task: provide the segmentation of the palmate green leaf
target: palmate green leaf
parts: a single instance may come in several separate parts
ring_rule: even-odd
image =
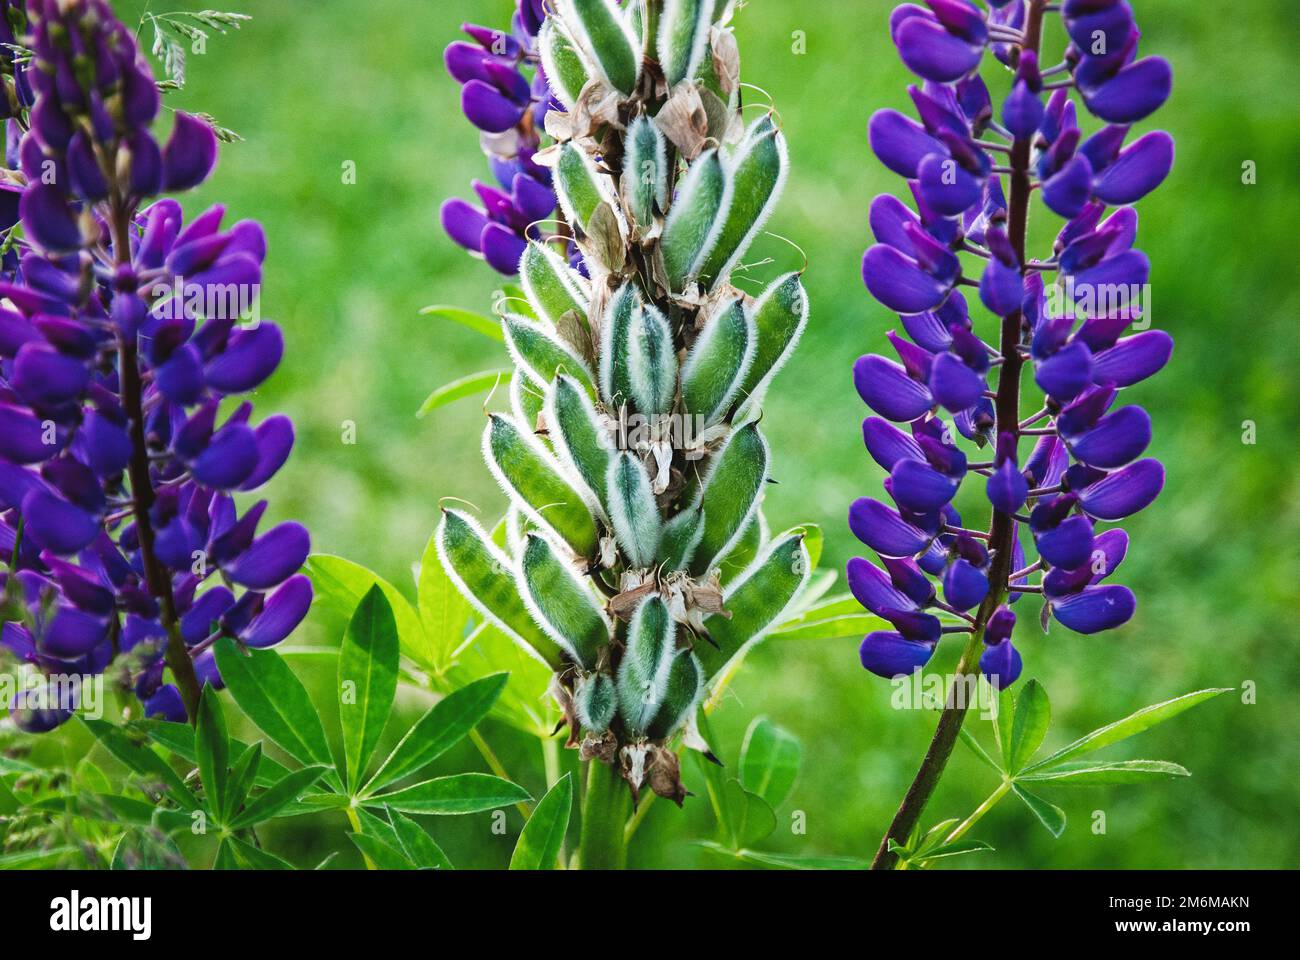
[[[555,869],[560,851],[563,845],[572,811],[574,788],[571,774],[567,773],[558,780],[537,805],[524,827],[514,849],[509,866],[509,870],[546,870]]]
[[[416,414],[417,418],[422,418],[437,409],[458,400],[486,392],[490,392],[502,386],[510,384],[514,373],[513,369],[492,369],[470,374],[447,383],[433,390],[423,402]]]
[[[227,786],[230,776],[230,756],[229,739],[223,712],[216,692],[210,685],[205,684],[198,707],[195,728],[195,740],[197,764],[208,808],[218,822],[224,821]]]
[[[405,856],[418,868],[452,870],[454,866],[439,846],[419,824],[394,810],[388,809],[387,812],[395,835]]]
[[[696,841],[697,845],[714,853],[758,866],[788,870],[863,870],[869,868],[869,861],[843,857],[781,854],[745,849],[734,850],[713,841]]]
[[[960,738],[978,757],[995,771],[999,773],[1004,772],[998,764],[979,743],[975,737],[965,725],[959,731]]]
[[[463,738],[487,716],[504,689],[509,678],[509,674],[499,673],[478,680],[452,693],[437,703],[410,728],[361,792],[368,795],[426,766]]]
[[[509,679],[504,690],[492,708],[491,715],[517,729],[536,737],[543,738],[549,735],[560,719],[554,700],[547,693],[553,674],[551,668],[525,646],[488,622],[476,628],[457,653],[455,664],[449,668],[440,683],[440,689],[453,690],[467,685],[474,680],[500,672],[508,672]]]
[[[1066,824],[1066,816],[1063,810],[1038,796],[1030,792],[1018,783],[1013,783],[1011,788],[1013,793],[1020,798],[1042,824],[1056,839],[1063,834]]]
[[[182,759],[194,764],[197,760],[194,745],[193,728],[186,723],[181,723],[148,719],[133,722],[132,727],[143,731],[151,740]],[[273,759],[262,754],[253,783],[258,786],[268,786],[288,773],[288,769]],[[240,753],[247,748],[247,744],[235,738],[230,738],[231,752]]]
[[[238,757],[231,769],[222,806],[225,813],[224,819],[232,819],[248,797],[262,753],[262,742],[258,741],[244,750]]]
[[[499,343],[504,340],[499,323],[496,319],[456,307],[443,305],[430,305],[420,310],[421,315],[434,316],[457,323]]]
[[[398,678],[399,644],[393,613],[381,589],[375,585],[364,597],[352,618],[341,645],[338,668],[339,703],[348,789],[353,792],[363,780],[364,770],[391,713]]]
[[[239,707],[274,743],[303,764],[331,764],[332,760],[319,714],[301,682],[274,650],[241,649],[230,638],[223,638],[214,645],[216,662],[226,686]]]
[[[770,804],[759,795],[745,789],[738,779],[728,779],[724,787],[725,802],[723,806],[725,818],[722,824],[724,835],[735,849],[743,849],[761,841],[774,832],[777,826],[776,815]]]
[[[25,870],[46,868],[66,860],[84,861],[84,854],[79,846],[64,845],[45,849],[23,850],[0,855],[0,870]]]
[[[230,827],[236,831],[278,817],[288,805],[296,800],[322,776],[328,768],[324,765],[312,765],[290,773],[256,797],[231,819]]]
[[[1016,702],[1014,688],[1008,687],[998,692],[995,700],[996,706],[994,720],[994,735],[1005,767],[1010,770],[1010,757],[1012,734],[1014,728],[1015,710]],[[978,682],[983,683],[986,681],[982,678]]]
[[[740,780],[745,789],[760,796],[775,809],[787,798],[799,771],[802,757],[802,748],[797,738],[765,717],[756,717],[751,723],[744,738],[740,758]]]
[[[1031,783],[1047,786],[1086,786],[1143,783],[1158,780],[1190,776],[1190,772],[1178,764],[1166,761],[1148,760],[1128,760],[1094,764],[1087,762],[1057,764],[1037,774],[1022,775],[1016,778],[1018,783]]]
[[[28,805],[28,809],[58,815],[74,814],[85,819],[107,823],[121,823],[155,827],[168,833],[190,828],[192,821],[189,813],[158,806],[152,802],[115,794],[93,793],[76,794],[43,798]]]
[[[578,576],[570,560],[560,554],[544,536],[531,531],[525,537],[520,566],[522,585],[521,596],[533,617],[559,647],[586,669],[594,669],[601,648],[610,642],[611,625],[592,592],[588,581]]]
[[[437,555],[437,533],[430,536],[423,554],[417,576],[417,607],[432,658],[435,673],[441,673],[450,663],[456,649],[463,641],[471,613],[471,607],[447,574]]]
[[[1017,700],[1011,729],[1007,760],[1008,770],[1014,774],[1022,768],[1032,757],[1042,743],[1050,725],[1051,714],[1048,696],[1036,679],[1031,679],[1022,687]]]
[[[233,868],[249,870],[293,870],[294,868],[289,862],[275,855],[260,849],[234,836],[226,836],[222,842],[222,849],[227,850],[229,859],[233,862]],[[221,860],[221,853],[217,855]],[[224,869],[232,867],[220,867]]]
[[[1172,718],[1190,708],[1230,690],[1232,688],[1211,688],[1198,691],[1146,707],[1118,721],[1100,728],[1082,737],[1041,761],[1026,768],[1022,773],[1039,772],[1056,766],[1074,758],[1097,750],[1123,740]]]
[[[368,798],[366,802],[378,806],[386,805],[399,812],[420,814],[461,815],[496,809],[531,800],[531,796],[521,787],[508,781],[491,775],[479,773],[468,773],[433,779],[390,793]]]
[[[728,586],[724,593],[724,606],[731,614],[730,620],[715,614],[704,622],[714,642],[697,644],[695,648],[707,676],[719,683],[737,666],[746,648],[762,637],[772,624],[779,622],[784,612],[808,579],[809,564],[801,530],[778,537],[744,574]]]
[[[348,837],[374,868],[382,870],[410,870],[416,867],[402,850],[374,836],[363,833],[349,833]]]
[[[168,763],[149,747],[132,739],[124,730],[103,720],[79,716],[83,723],[110,752],[136,774],[152,779],[163,785],[170,797],[185,810],[198,810],[200,805],[194,795]],[[197,758],[193,751],[193,737],[191,733],[191,755],[186,758],[194,762]]]
[[[871,631],[880,629],[887,622],[865,611],[851,595],[837,595],[818,602],[781,623],[769,636],[774,640],[819,640],[852,637],[860,638]]]
[[[436,533],[438,555],[447,573],[466,599],[499,631],[532,651],[555,671],[561,669],[563,662],[560,647],[538,626],[524,604],[515,579],[515,565],[470,516],[455,509],[443,508],[443,516]]]
[[[167,870],[185,867],[184,856],[171,838],[158,832],[133,829],[123,833],[115,846],[110,863],[110,870]]]
[[[344,558],[322,554],[313,554],[308,559],[306,568],[315,588],[314,612],[322,618],[324,628],[331,636],[341,636],[362,599],[373,586],[378,585],[390,607],[395,620],[403,654],[424,669],[433,670],[434,659],[419,616],[408,600],[396,587],[370,570]]]

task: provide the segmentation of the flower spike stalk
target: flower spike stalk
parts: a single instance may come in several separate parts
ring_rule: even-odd
[[[449,575],[484,617],[550,665],[571,738],[590,766],[584,820],[583,866],[620,866],[625,804],[646,787],[679,803],[685,798],[674,743],[706,749],[694,721],[707,691],[723,683],[745,649],[776,622],[805,584],[810,567],[802,529],[770,537],[759,507],[773,456],[758,426],[760,401],[807,322],[807,298],[798,272],[776,278],[756,297],[734,287],[731,275],[779,198],[789,165],[784,137],[771,113],[745,125],[741,118],[737,51],[729,24],[733,5],[703,0],[640,0],[623,6],[606,0],[559,0],[539,28],[538,42],[559,106],[545,115],[554,144],[532,158],[551,172],[560,207],[582,261],[572,268],[561,245],[530,237],[519,260],[525,303],[504,302],[500,324],[515,368],[508,413],[490,415],[483,437],[483,457],[512,504],[499,533],[491,534],[461,510],[445,508],[436,542]]]
[[[865,637],[860,651],[863,667],[886,678],[909,674],[927,664],[944,633],[969,634],[932,744],[874,860],[878,868],[894,864],[888,842],[904,843],[939,779],[963,722],[965,703],[955,695],[963,678],[979,669],[998,690],[1015,682],[1022,670],[1010,607],[1027,593],[1043,596],[1041,619],[1088,635],[1120,626],[1133,616],[1136,598],[1127,587],[1105,583],[1128,551],[1127,534],[1098,526],[1133,514],[1155,501],[1165,475],[1160,462],[1142,456],[1151,438],[1151,419],[1140,406],[1115,406],[1120,391],[1156,373],[1169,359],[1173,340],[1143,318],[1149,262],[1134,246],[1138,219],[1132,205],[1164,181],[1173,163],[1173,138],[1157,130],[1125,143],[1131,125],[1151,115],[1170,95],[1171,69],[1161,57],[1138,58],[1139,32],[1127,0],[988,0],[987,7],[965,0],[931,0],[894,9],[890,32],[905,64],[923,83],[908,89],[920,120],[882,109],[869,122],[870,147],[887,167],[907,180],[915,209],[887,194],[874,199],[869,218],[877,242],[863,259],[863,278],[873,297],[898,314],[906,336],[888,334],[899,361],[875,355],[860,358],[853,371],[858,392],[875,413],[862,424],[866,449],[889,475],[885,485],[894,505],[863,497],[850,508],[850,527],[881,561],[850,560],[847,576],[857,600],[894,627]],[[963,480],[974,472],[981,477],[993,517],[985,533],[964,522],[951,504]],[[1025,247],[1033,193],[1065,222],[1052,249],[1035,259]],[[1069,41],[1059,66],[1040,69],[1044,19],[1059,13]],[[1012,74],[1009,93],[996,109],[978,70],[988,54]],[[1019,400],[1026,374],[1046,396],[1040,412],[1026,417]],[[984,340],[966,290],[998,321],[997,336]],[[993,454],[991,462],[972,464],[956,442],[956,433]],[[1077,119],[1080,106],[1103,123],[1097,133],[1083,138]]]
[[[72,716],[77,687],[54,687],[59,678],[108,674],[142,702],[146,716],[193,721],[202,685],[222,686],[210,646],[224,635],[252,648],[277,644],[303,619],[312,600],[311,582],[297,573],[310,548],[307,530],[289,521],[257,535],[265,500],[239,512],[233,495],[262,487],[287,460],[295,437],[289,418],[277,415],[253,424],[251,403],[221,403],[257,388],[276,368],[284,351],[282,333],[254,311],[267,244],[260,224],[245,220],[223,229],[220,205],[186,221],[179,202],[158,195],[191,189],[205,180],[216,162],[217,140],[208,123],[177,111],[169,138],[161,147],[150,130],[160,108],[160,92],[131,32],[102,0],[3,2],[3,21],[33,52],[28,61],[5,54],[9,145],[4,181],[7,238],[0,270],[0,554],[3,558],[3,646],[48,679],[48,697],[21,692],[9,706],[18,727],[47,731]]]

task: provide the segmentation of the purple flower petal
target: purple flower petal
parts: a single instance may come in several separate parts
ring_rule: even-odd
[[[25,530],[37,544],[54,554],[64,556],[76,553],[94,540],[100,529],[98,519],[43,486],[31,490],[22,500],[21,511],[26,525]]]
[[[1111,123],[1134,123],[1150,115],[1168,100],[1172,87],[1172,73],[1169,63],[1161,57],[1149,57],[1125,67],[1097,88],[1081,91],[1087,108],[1096,116]]]
[[[169,191],[189,190],[206,180],[217,160],[217,139],[211,126],[199,118],[177,110],[173,129],[162,153],[164,187]]]
[[[292,422],[287,416],[277,415],[264,420],[255,430],[255,434],[258,452],[258,459],[256,467],[240,486],[241,490],[247,491],[257,488],[269,480],[286,462],[294,444],[295,434]]]
[[[948,604],[959,610],[969,610],[981,602],[988,593],[989,585],[986,575],[965,559],[957,558],[948,567],[944,574],[943,580],[944,596]]]
[[[1092,634],[1120,626],[1130,619],[1135,611],[1136,599],[1131,590],[1121,585],[1089,586],[1078,593],[1051,601],[1051,613],[1061,623],[1068,628],[1082,634]]]
[[[958,80],[975,68],[979,63],[983,50],[983,44],[973,44],[949,31],[935,20],[917,16],[903,21],[895,30],[895,40],[904,63],[914,72],[925,79],[945,83]]]
[[[1036,534],[1035,540],[1039,555],[1051,565],[1071,568],[1079,566],[1087,562],[1094,545],[1093,524],[1087,517],[1075,515],[1066,519],[1054,528]]]
[[[1116,160],[1096,178],[1093,191],[1098,198],[1113,206],[1134,203],[1155,189],[1165,180],[1173,165],[1175,149],[1173,138],[1163,131],[1154,131],[1143,136],[1122,151]]]
[[[89,372],[84,362],[64,354],[48,344],[37,342],[29,342],[20,348],[15,359],[10,384],[22,399],[35,406],[56,406],[74,399],[85,389],[89,379]]]
[[[526,241],[507,227],[497,223],[488,223],[483,232],[481,240],[484,259],[498,272],[508,276],[518,273],[520,261],[527,246]]]
[[[93,615],[70,606],[60,604],[41,634],[39,646],[42,653],[64,660],[70,660],[85,655],[107,637],[108,622],[106,618]]]
[[[82,246],[83,240],[78,222],[66,198],[56,186],[44,183],[38,180],[29,184],[20,201],[20,210],[25,238],[47,253],[58,254],[72,253]]]
[[[1010,640],[1004,640],[986,647],[979,660],[981,671],[995,689],[1001,690],[1013,684],[1021,675],[1023,667],[1021,655],[1012,644]]]
[[[1023,281],[1019,270],[1016,266],[1005,263],[1000,258],[994,257],[988,261],[981,276],[979,290],[981,302],[994,314],[1001,317],[1008,316],[1021,308],[1024,296]]]
[[[224,572],[233,581],[254,590],[265,590],[280,584],[299,569],[305,561],[310,551],[310,538],[306,529],[295,522],[284,522],[258,538],[241,554],[232,561],[223,565]]]
[[[290,578],[268,596],[261,611],[240,635],[241,642],[250,647],[263,648],[277,644],[290,635],[307,614],[313,598],[312,584],[308,576],[298,575]]]
[[[464,248],[476,253],[482,253],[482,234],[489,222],[484,212],[462,199],[454,198],[443,203],[440,212],[440,218],[444,229],[453,241]]]
[[[946,216],[959,215],[980,201],[983,191],[982,181],[945,153],[928,154],[921,162],[918,169],[919,190],[924,201],[936,213]]]
[[[936,356],[932,365],[929,380],[930,392],[935,400],[951,412],[955,412],[969,408],[979,400],[986,388],[984,379],[952,353],[943,353]]]
[[[902,366],[880,355],[868,355],[859,358],[854,367],[854,382],[859,394],[865,403],[886,419],[898,422],[907,422],[915,419],[929,410],[934,402],[926,386],[911,379]]]
[[[914,261],[891,246],[879,244],[868,249],[863,259],[862,274],[867,288],[878,301],[898,313],[918,313],[938,306],[947,294],[949,286],[926,273]]]
[[[488,133],[503,133],[518,124],[526,109],[508,98],[493,84],[482,80],[474,79],[465,84],[462,91],[462,111],[474,126]]]
[[[170,683],[162,686],[144,702],[145,717],[177,723],[183,723],[187,721],[187,713],[178,688]]]
[[[890,679],[911,674],[925,666],[929,661],[935,649],[933,644],[904,639],[899,633],[882,631],[869,634],[865,637],[860,647],[860,659],[863,667],[875,675]]]
[[[1028,493],[1028,482],[1012,460],[1007,460],[995,469],[989,478],[986,487],[987,497],[995,509],[1008,514],[1016,513],[1024,504]]]
[[[880,417],[867,417],[863,423],[863,435],[865,446],[872,457],[884,470],[892,470],[897,462],[903,459],[924,460],[924,455],[913,437]]]
[[[1150,330],[1119,340],[1114,346],[1095,355],[1093,359],[1093,380],[1099,384],[1107,384],[1121,388],[1135,384],[1159,371],[1169,360],[1173,347],[1173,339],[1164,331]]]
[[[1089,515],[1102,520],[1119,520],[1138,512],[1154,501],[1162,490],[1165,479],[1165,470],[1158,460],[1148,458],[1133,463],[1080,490],[1079,495],[1080,504]],[[1072,567],[1078,563],[1063,564]]]
[[[923,514],[935,511],[952,500],[960,485],[960,477],[948,476],[936,470],[927,463],[917,459],[900,459],[891,471],[889,489],[890,494],[900,507],[913,513]]]
[[[1152,435],[1151,419],[1144,409],[1138,406],[1127,406],[1102,417],[1093,428],[1077,437],[1066,440],[1071,452],[1076,459],[1091,466],[1106,469],[1121,467],[1141,455],[1149,445]]]
[[[213,436],[209,445],[197,457],[191,468],[191,472],[195,479],[206,486],[220,490],[234,489],[242,484],[251,474],[258,464],[259,450],[254,432],[247,425],[237,423],[225,426]]]
[[[1094,175],[1090,161],[1082,154],[1076,154],[1058,171],[1043,183],[1042,192],[1044,203],[1054,212],[1067,219],[1072,219],[1082,211],[1092,195]]]
[[[1043,361],[1035,364],[1034,371],[1035,381],[1040,388],[1051,397],[1060,402],[1069,402],[1092,383],[1092,356],[1086,345],[1079,341],[1073,341]]]
[[[223,351],[207,363],[203,373],[210,388],[225,394],[242,393],[256,388],[274,372],[283,355],[284,346],[282,332],[276,324],[263,320],[254,326],[237,330],[232,334]]]
[[[938,140],[928,134],[923,126],[898,111],[883,109],[873,113],[868,125],[868,138],[872,150],[885,166],[895,173],[914,180],[921,161],[931,153],[945,153],[946,149]]]
[[[853,503],[849,512],[849,523],[852,531],[857,538],[883,556],[894,557],[912,556],[924,549],[931,539],[925,532],[902,518],[899,513],[885,504],[871,498],[860,498]]]

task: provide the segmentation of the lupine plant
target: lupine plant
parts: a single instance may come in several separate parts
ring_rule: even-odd
[[[252,404],[227,402],[263,384],[281,360],[284,340],[276,324],[258,319],[255,308],[266,244],[261,226],[250,220],[223,227],[224,209],[219,205],[186,220],[178,201],[158,194],[188,190],[206,179],[216,160],[217,138],[206,121],[178,111],[164,145],[153,137],[161,94],[133,36],[103,1],[5,3],[6,24],[23,44],[6,48],[9,191],[21,190],[16,220],[8,220],[0,326],[0,549],[6,558],[3,645],[43,675],[88,677],[111,671],[113,682],[133,691],[148,716],[194,720],[202,683],[221,685],[210,648],[219,637],[234,637],[247,647],[269,647],[287,636],[308,611],[311,583],[297,572],[310,550],[307,530],[291,521],[257,534],[266,501],[237,509],[234,494],[260,488],[285,463],[295,439],[291,422],[281,415],[254,422]],[[66,721],[76,707],[75,692],[49,688],[22,692],[11,706],[15,722],[27,730],[48,730]]]
[[[704,0],[641,0],[621,6],[608,0],[561,0],[538,27],[537,52],[556,104],[544,116],[553,143],[531,158],[551,173],[566,234],[581,256],[575,269],[558,243],[530,236],[519,257],[522,290],[506,292],[495,305],[513,369],[472,379],[475,388],[509,380],[509,412],[489,414],[482,441],[486,464],[510,500],[509,513],[493,534],[459,506],[445,505],[434,545],[446,573],[484,622],[544,663],[569,741],[586,763],[580,862],[585,868],[622,865],[626,819],[644,792],[683,802],[679,747],[710,751],[697,719],[706,700],[715,701],[748,647],[803,603],[813,563],[807,527],[771,536],[759,508],[774,460],[759,427],[761,399],[807,322],[808,304],[798,271],[775,278],[752,297],[738,289],[746,253],[781,194],[788,167],[785,140],[772,110],[744,124],[731,4]],[[428,408],[462,393],[463,383],[431,400]]]
[[[1171,336],[1149,328],[1148,259],[1135,245],[1138,217],[1132,205],[1160,185],[1174,162],[1174,140],[1159,130],[1128,141],[1131,126],[1151,116],[1170,95],[1172,71],[1161,57],[1138,57],[1139,31],[1127,0],[989,0],[986,8],[967,0],[931,0],[896,7],[888,25],[903,62],[922,82],[908,88],[918,119],[884,108],[869,121],[870,146],[884,165],[906,179],[913,205],[883,194],[870,205],[870,224],[877,242],[863,257],[863,278],[873,297],[898,314],[906,336],[888,333],[899,361],[876,355],[860,357],[853,371],[857,391],[874,413],[862,426],[870,457],[889,473],[884,486],[895,505],[862,497],[849,510],[850,529],[881,561],[850,560],[847,579],[858,601],[893,627],[866,635],[860,661],[871,672],[891,679],[924,668],[944,635],[964,637],[964,650],[931,747],[875,858],[876,866],[892,866],[900,854],[959,840],[966,829],[934,832],[928,846],[913,832],[960,732],[968,701],[961,684],[978,670],[999,691],[1016,682],[1024,665],[1012,640],[1018,600],[1041,596],[1040,619],[1086,635],[1119,628],[1133,616],[1136,600],[1128,587],[1108,582],[1130,547],[1124,530],[1101,524],[1122,520],[1153,503],[1165,482],[1161,462],[1143,456],[1152,438],[1152,419],[1140,405],[1116,405],[1121,392],[1161,370],[1172,354]],[[1022,695],[1021,717],[1034,716],[1033,735],[1001,736],[1007,778],[1027,762],[1046,728],[1046,697],[1036,685]],[[1065,222],[1050,249],[1036,255],[1026,244],[1033,197]],[[987,529],[965,522],[952,503],[967,476],[982,488],[992,516]],[[996,102],[979,71],[990,59],[1010,74],[1009,92]],[[1040,63],[1046,35],[1059,15],[1065,53],[1050,67]],[[1030,378],[1045,397],[1031,412],[1020,406]],[[980,461],[969,458],[958,437],[987,451]],[[1100,124],[1085,137],[1080,108]],[[979,309],[995,321],[983,336]],[[1075,754],[1067,751],[1037,767],[1064,762]],[[1016,786],[1031,808],[1037,799]]]

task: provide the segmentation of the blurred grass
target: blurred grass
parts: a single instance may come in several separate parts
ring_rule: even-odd
[[[1094,788],[1053,794],[1071,823],[1056,842],[1011,800],[993,812],[976,832],[998,849],[973,865],[1044,867],[1300,867],[1297,711],[1300,663],[1294,619],[1300,563],[1300,494],[1294,462],[1300,352],[1293,225],[1300,206],[1300,113],[1291,83],[1300,24],[1284,0],[1234,5],[1137,0],[1144,49],[1174,61],[1176,93],[1156,120],[1178,138],[1178,163],[1166,186],[1142,203],[1140,243],[1153,260],[1154,324],[1172,332],[1179,346],[1166,372],[1131,392],[1155,417],[1153,452],[1168,464],[1168,488],[1157,504],[1126,524],[1134,542],[1120,578],[1139,594],[1138,616],[1125,629],[1094,638],[1036,632],[1036,600],[1022,602],[1018,646],[1054,701],[1053,745],[1143,706],[1202,686],[1255,684],[1255,706],[1229,694],[1115,752],[1176,760],[1193,770],[1192,779],[1142,788]],[[343,554],[407,585],[445,494],[469,498],[490,513],[503,503],[478,455],[482,410],[469,399],[418,421],[413,414],[433,386],[502,362],[500,349],[467,330],[417,314],[434,301],[487,311],[498,276],[455,249],[436,223],[441,199],[466,193],[485,167],[440,56],[464,19],[498,26],[509,17],[509,0],[311,0],[226,0],[219,6],[253,14],[254,22],[190,59],[188,88],[168,103],[213,114],[248,141],[225,148],[216,176],[186,204],[191,213],[220,198],[235,216],[261,219],[270,239],[262,313],[284,325],[289,352],[258,406],[291,414],[299,430],[296,453],[271,489],[273,515],[306,521],[319,551]],[[776,478],[765,508],[775,527],[815,520],[827,529],[826,563],[839,566],[858,549],[842,518],[853,497],[879,492],[882,475],[860,447],[861,404],[851,387],[850,364],[860,353],[883,350],[883,333],[898,321],[867,296],[858,273],[870,197],[901,186],[867,150],[866,119],[880,106],[908,110],[907,74],[887,41],[888,2],[832,0],[816,5],[753,0],[737,19],[744,79],[769,91],[780,110],[795,166],[771,227],[808,251],[812,323],[769,399],[764,425],[774,446]],[[758,648],[714,724],[724,755],[734,759],[750,716],[766,712],[804,741],[804,770],[770,845],[789,852],[870,855],[928,742],[934,719],[889,707],[891,688],[857,666],[855,639],[832,643]],[[708,803],[698,796],[680,813],[661,803],[649,815],[632,853],[637,865],[720,865],[679,838],[709,831]],[[511,838],[489,835],[487,816],[430,824],[455,861],[504,864]],[[926,820],[967,814],[995,785],[960,747]],[[492,726],[486,732],[517,779],[540,788],[537,745]],[[283,827],[293,860],[310,865],[342,837],[321,835],[325,821]],[[333,700],[330,665],[308,667],[318,704]],[[767,239],[758,249],[785,270],[800,261],[786,245]],[[806,813],[806,835],[787,829],[791,808]],[[467,748],[446,761],[448,768],[478,763]],[[1095,810],[1106,812],[1107,833],[1090,831]],[[1256,164],[1258,184],[1242,184],[1245,162]],[[1256,425],[1257,443],[1242,443],[1244,421]],[[356,444],[341,442],[346,422],[356,423]],[[343,183],[346,163],[355,164],[356,184]],[[118,3],[127,18],[146,4]],[[1056,229],[1040,216],[1038,240]]]

